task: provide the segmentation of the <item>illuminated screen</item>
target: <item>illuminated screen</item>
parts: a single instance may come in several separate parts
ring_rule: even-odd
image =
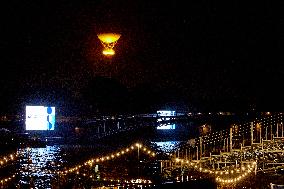
[[[175,129],[175,124],[161,124],[156,128],[159,129],[164,130],[171,129]]]
[[[26,130],[54,130],[55,126],[55,107],[36,106],[26,106]]]
[[[159,110],[161,111],[157,111],[158,116],[175,116],[176,115],[175,111],[169,111]]]

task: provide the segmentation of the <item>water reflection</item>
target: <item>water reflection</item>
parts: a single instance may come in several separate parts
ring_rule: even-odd
[[[168,153],[172,152],[176,147],[177,149],[177,147],[180,143],[180,141],[167,141],[163,142],[152,142],[155,144],[160,148],[163,152]]]
[[[17,150],[18,156],[17,165],[18,172],[13,184],[11,181],[10,185],[19,188],[47,188],[49,189],[58,187],[63,188],[71,186],[77,188],[84,188],[85,185],[92,186],[99,186],[103,185],[107,186],[112,185],[120,186],[129,185],[139,185],[143,184],[143,188],[148,187],[153,183],[150,180],[152,175],[146,175],[148,179],[140,183],[139,178],[136,174],[137,170],[137,154],[136,150],[131,150],[124,156],[121,155],[127,152],[124,151],[115,155],[118,157],[101,164],[92,164],[88,166],[83,166],[75,171],[69,171],[68,175],[61,172],[69,167],[75,162],[82,162],[79,157],[75,156],[73,150],[80,152],[80,156],[90,156],[91,151],[97,151],[93,148],[82,145],[84,146],[53,145],[55,146],[47,146],[44,148],[25,148]],[[148,159],[148,153],[143,154],[141,150],[140,157],[140,166],[147,170],[152,170],[148,173],[154,174],[152,168],[148,167],[147,164],[152,165],[155,159]],[[133,179],[138,179],[137,184]],[[141,168],[140,174],[144,173]],[[147,148],[143,148],[143,153],[145,150]],[[61,174],[57,174],[60,170]]]
[[[19,162],[19,185],[28,185],[33,186],[37,188],[51,188],[51,179],[55,177],[54,171],[58,170],[61,168],[63,161],[62,156],[60,153],[61,148],[58,146],[47,146],[44,148],[31,148],[19,149],[18,153],[20,157]]]
[[[159,129],[163,129],[161,130],[166,129],[175,129],[175,126],[177,125],[168,123],[166,124],[158,124],[160,125],[156,128]]]

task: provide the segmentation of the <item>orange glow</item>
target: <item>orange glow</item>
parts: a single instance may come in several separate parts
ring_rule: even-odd
[[[120,34],[112,33],[100,33],[102,34],[98,34],[98,38],[104,43],[108,43],[107,44],[116,42],[120,37],[121,36]]]
[[[97,35],[99,39],[104,47],[104,49],[102,53],[107,56],[111,56],[115,54],[115,51],[113,49],[116,43],[120,37],[121,36],[120,34],[112,33],[101,33]]]
[[[102,53],[107,56],[111,56],[115,54],[115,51],[112,49],[104,49]]]

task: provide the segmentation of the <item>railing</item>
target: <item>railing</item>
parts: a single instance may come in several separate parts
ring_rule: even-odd
[[[165,169],[169,169],[173,170],[177,168],[181,168],[190,165],[196,170],[203,173],[215,173],[216,179],[217,182],[226,183],[234,183],[246,176],[253,171],[256,173],[259,171],[270,170],[272,164],[275,170],[275,166],[284,166],[284,139],[283,114],[278,114],[260,118],[250,122],[237,125],[232,125],[229,129],[215,132],[194,139],[190,139],[188,143],[184,144],[171,154],[171,159],[172,163],[167,162]],[[245,164],[252,164],[252,163],[256,164],[254,170],[250,169],[250,171],[245,174],[241,174],[241,170]],[[229,172],[235,173],[239,170],[238,176],[233,178],[216,176],[219,173],[223,175],[229,174]],[[241,143],[239,148],[233,148],[237,143]],[[281,157],[281,159],[277,159],[275,154]]]

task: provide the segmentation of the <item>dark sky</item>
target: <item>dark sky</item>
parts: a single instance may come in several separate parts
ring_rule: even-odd
[[[283,85],[284,77],[283,54],[283,26],[284,22],[281,10],[284,6],[274,4],[269,1],[262,1],[255,3],[232,1],[227,2],[209,1],[188,1],[108,0],[84,1],[9,1],[0,5],[0,35],[1,63],[0,80],[1,84],[0,95],[1,109],[5,110],[9,106],[15,107],[28,103],[46,103],[46,98],[55,99],[59,102],[67,99],[71,100],[83,98],[82,92],[94,77],[107,75],[111,71],[113,78],[130,91],[143,94],[144,98],[155,96],[154,100],[163,103],[190,105],[195,103],[205,107],[235,107],[244,108],[255,106],[264,110],[283,109]],[[116,54],[110,62],[101,55],[102,46],[95,35],[101,32],[118,32],[122,35],[115,48]]]

